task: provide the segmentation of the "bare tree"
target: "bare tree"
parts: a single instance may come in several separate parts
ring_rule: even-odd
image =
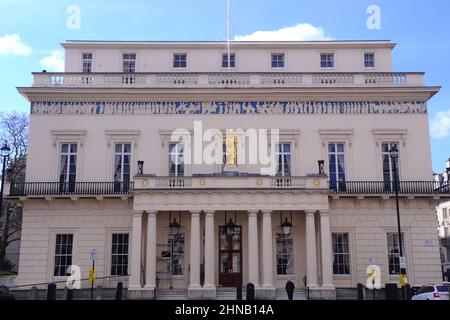
[[[10,148],[11,152],[7,166],[6,175],[6,180],[12,184],[24,182],[25,178],[25,172],[27,155],[28,139],[28,115],[24,113],[13,112],[11,113],[0,113],[0,136],[3,140],[7,140]],[[22,220],[22,206],[16,201],[5,199],[3,205],[0,223],[0,271],[5,264],[6,249],[12,242],[20,240],[20,235]],[[10,190],[4,190],[6,195]]]

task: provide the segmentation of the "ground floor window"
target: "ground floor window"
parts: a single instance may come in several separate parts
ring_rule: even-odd
[[[184,275],[184,264],[185,242],[185,233],[180,233],[178,234],[168,234],[168,248],[171,253],[170,263],[171,275]]]
[[[349,233],[332,233],[333,260],[333,273],[336,275],[350,275],[350,261],[349,238]]]
[[[397,232],[393,232],[395,233],[387,233],[388,254],[389,272],[390,275],[400,275],[400,252],[399,237]],[[402,232],[402,243],[403,255],[405,255],[405,252],[404,235]]]
[[[294,261],[293,240],[291,234],[287,235],[283,233],[276,233],[276,250],[277,272],[278,275],[290,275],[294,274]]]
[[[55,244],[55,257],[54,272],[54,276],[69,276],[68,267],[72,265],[73,238],[73,234],[57,234]]]
[[[128,275],[128,257],[129,239],[129,235],[124,233],[120,233],[116,234],[112,234],[112,239],[111,262],[111,276],[123,276]]]

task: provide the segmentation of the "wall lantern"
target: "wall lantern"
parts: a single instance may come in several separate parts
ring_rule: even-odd
[[[179,235],[180,230],[181,226],[177,221],[175,217],[172,222],[171,219],[171,212],[169,212],[169,224],[170,234],[173,235]],[[181,216],[180,217],[180,223],[181,221]],[[181,213],[179,214],[181,215]]]
[[[233,222],[231,218],[230,218],[228,222],[227,222],[225,226],[226,230],[226,234],[229,236],[233,235],[235,231],[236,224]],[[225,213],[225,222],[227,219],[226,214],[227,216],[226,210]],[[235,221],[237,221],[236,218],[236,210],[235,213]]]
[[[318,160],[319,174],[325,174],[324,165],[324,160]]]
[[[282,228],[284,235],[288,236],[289,235],[291,234],[292,228],[292,223],[291,224],[288,220],[288,218],[285,218],[285,221],[283,222],[281,222],[281,228]],[[280,217],[281,221],[282,221],[282,211],[280,211]],[[290,212],[291,216],[291,222],[292,222],[292,212]]]
[[[137,161],[138,165],[138,170],[137,174],[140,175],[142,175],[144,171],[144,161]]]

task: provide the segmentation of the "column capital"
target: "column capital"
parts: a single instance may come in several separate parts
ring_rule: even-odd
[[[203,212],[204,212],[206,216],[214,216],[215,214],[215,210],[203,210]]]
[[[133,216],[142,216],[144,212],[143,210],[133,210],[132,212]]]
[[[154,210],[148,210],[150,211],[145,211],[149,216],[153,215],[157,215],[158,213],[158,211]]]
[[[305,210],[306,217],[307,216],[314,216],[317,211],[318,210]]]
[[[329,217],[330,213],[328,210],[321,210],[319,211],[320,217]]]
[[[261,210],[261,213],[264,215],[272,215],[273,211],[274,210]]]
[[[191,217],[198,217],[200,215],[201,211],[202,210],[191,210],[190,213]]]
[[[247,210],[248,215],[251,216],[257,215],[259,212],[259,210]]]

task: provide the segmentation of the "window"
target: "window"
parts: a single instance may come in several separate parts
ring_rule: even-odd
[[[291,174],[291,145],[288,143],[279,143],[276,148],[277,168],[277,176],[290,176]]]
[[[124,276],[128,275],[128,257],[129,239],[129,235],[125,233],[119,233],[115,234],[112,234],[112,238],[111,261],[111,276]]]
[[[278,275],[294,275],[294,257],[293,242],[292,235],[286,235],[283,233],[276,233],[276,250],[277,272]]]
[[[92,62],[93,54],[91,53],[83,53],[82,55],[83,73],[91,73],[92,69]]]
[[[176,68],[186,68],[187,66],[187,55],[184,53],[180,53],[182,54],[174,54],[173,59],[173,67]]]
[[[334,54],[332,53],[324,53],[320,55],[321,59],[321,68],[334,68]]]
[[[373,53],[365,53],[364,56],[364,62],[365,68],[374,68],[375,66],[375,54]]]
[[[394,189],[394,185],[393,182],[395,181],[394,172],[394,164],[390,155],[389,151],[391,147],[392,143],[386,143],[382,143],[381,150],[382,154],[383,168],[383,172],[384,190],[388,192]],[[397,181],[400,181],[399,172],[399,158],[397,158],[395,168]],[[394,144],[398,147],[398,143],[393,143]]]
[[[126,53],[124,54],[123,55],[123,73],[134,73],[136,68],[136,54],[134,53]]]
[[[335,190],[340,190],[344,191],[346,188],[345,180],[346,182],[345,157],[345,143],[328,143],[329,165],[330,187]]]
[[[118,143],[113,147],[115,148],[114,159],[114,186],[115,192],[121,191],[125,188],[128,188],[128,184],[130,180],[130,174],[131,152],[131,143]]]
[[[69,276],[71,272],[68,272],[68,267],[72,265],[73,238],[73,234],[56,234],[55,251],[55,257],[54,272],[54,276]]]
[[[222,68],[228,68],[228,54],[226,53],[225,52],[222,56]],[[235,55],[234,53],[230,53],[230,61],[229,68],[235,68]]]
[[[388,252],[389,275],[400,275],[400,250],[398,233],[387,233]],[[405,255],[404,235],[402,232],[402,244],[403,254]]]
[[[60,158],[60,192],[73,192],[75,188],[76,175],[77,155],[77,143],[61,143]]]
[[[443,220],[446,220],[448,218],[447,209],[448,208],[442,208],[442,216]]]
[[[282,53],[275,53],[271,55],[271,64],[272,68],[284,68],[284,54]]]
[[[172,143],[170,144],[169,145],[169,175],[172,176],[184,176],[184,145],[180,143]]]
[[[171,253],[171,261],[170,259],[171,273],[173,275],[184,275],[184,262],[185,240],[185,236],[183,232],[179,234],[168,234],[168,246]]]
[[[350,261],[349,238],[349,233],[332,233],[333,262],[333,273],[336,275],[350,275]]]

